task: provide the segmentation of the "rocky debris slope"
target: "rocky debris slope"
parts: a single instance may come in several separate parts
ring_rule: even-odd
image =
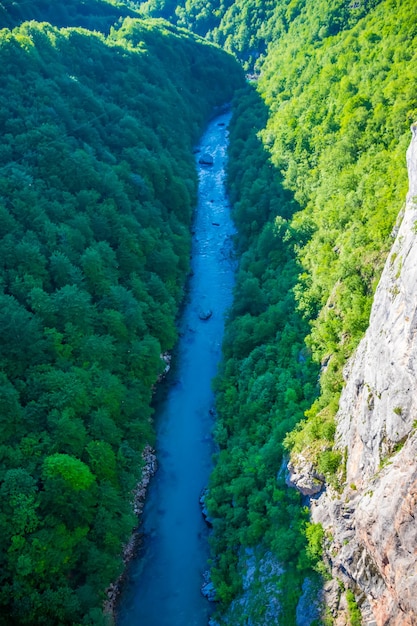
[[[243,585],[242,592],[232,601],[227,610],[222,616],[221,626],[236,626],[236,624],[245,624],[245,626],[271,626],[279,623],[280,607],[280,591],[278,581],[283,572],[282,566],[271,552],[265,550],[264,545],[260,544],[254,548],[241,549],[239,556],[239,572],[242,578]],[[211,619],[208,626],[220,626],[216,619]],[[213,600],[216,597],[214,591]]]
[[[326,584],[325,599],[336,617],[335,624],[346,624],[346,600],[340,590],[343,586],[353,591],[366,626],[410,626],[417,623],[417,301],[417,125],[412,126],[413,137],[407,153],[407,161],[410,185],[403,217],[374,298],[369,327],[355,354],[345,370],[346,385],[342,394],[337,419],[336,445],[345,460],[344,490],[339,494],[329,487],[311,501],[313,521],[322,523],[328,535],[327,557],[332,571],[333,583]],[[306,486],[305,468],[298,468],[298,474],[303,478],[300,491]],[[293,469],[290,480],[297,485],[297,472]],[[317,487],[320,481],[312,475]]]

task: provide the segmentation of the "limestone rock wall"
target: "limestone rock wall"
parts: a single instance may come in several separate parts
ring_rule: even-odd
[[[328,488],[311,501],[313,521],[322,523],[328,533],[327,555],[334,580],[338,579],[354,591],[363,615],[363,623],[369,626],[411,626],[417,623],[417,281],[417,126],[413,126],[407,158],[410,185],[402,220],[376,292],[368,330],[345,370],[346,385],[342,394],[337,419],[336,445],[342,452],[346,461],[346,485],[342,493],[337,493]],[[348,623],[339,584],[335,583],[326,585],[327,602],[331,607],[339,625]]]

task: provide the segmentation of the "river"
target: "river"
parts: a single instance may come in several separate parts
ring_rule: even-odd
[[[199,499],[202,491],[207,484],[212,465],[213,442],[210,435],[213,424],[212,410],[214,399],[211,384],[220,359],[225,312],[231,303],[234,278],[232,255],[232,237],[234,230],[225,191],[225,173],[229,112],[213,119],[201,140],[197,157],[199,173],[199,192],[193,232],[192,270],[187,301],[180,323],[180,339],[176,351],[174,371],[170,373],[171,383],[165,399],[158,408],[155,420],[159,469],[150,484],[140,531],[143,535],[143,543],[137,559],[130,564],[126,583],[118,605],[117,626],[207,626],[211,607],[200,591],[208,557],[208,531],[201,514]],[[198,164],[199,157],[205,153],[211,154],[214,162],[211,166]],[[209,311],[213,313],[208,320],[200,320],[200,313]]]

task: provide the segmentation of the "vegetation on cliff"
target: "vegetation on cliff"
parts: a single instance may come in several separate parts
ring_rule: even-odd
[[[286,187],[292,190],[302,210],[294,217],[293,226],[309,232],[308,239],[296,254],[302,268],[295,291],[298,308],[310,322],[311,329],[307,341],[313,359],[322,366],[319,397],[307,414],[308,419],[288,440],[289,445],[305,452],[308,446],[321,471],[331,473],[340,464],[326,444],[329,438],[342,384],[342,367],[357,345],[367,326],[374,291],[392,240],[390,235],[407,190],[407,175],[404,156],[409,140],[409,126],[417,113],[414,64],[416,59],[415,44],[417,33],[413,3],[388,0],[379,4],[352,27],[348,24],[336,35],[314,30],[313,10],[303,12],[279,44],[272,48],[263,68],[259,89],[270,108],[270,117],[262,138],[268,145],[273,163],[283,175]],[[303,39],[304,45],[300,50],[293,42]],[[306,29],[303,23],[307,18],[311,28]]]
[[[415,81],[417,27],[413,0],[374,0],[346,1],[260,0],[151,0],[139,3],[96,2],[88,4],[71,0],[61,6],[38,0],[24,4],[0,3],[1,24],[12,27],[27,19],[53,22],[57,27],[33,22],[0,31],[0,115],[4,134],[0,151],[1,325],[1,566],[0,607],[9,624],[103,624],[101,605],[105,587],[121,570],[120,548],[134,524],[128,498],[140,469],[140,450],[152,437],[150,400],[152,385],[163,367],[159,355],[176,341],[175,317],[188,267],[190,222],[196,187],[192,146],[213,106],[230,98],[241,77],[235,64],[221,51],[162,21],[136,21],[134,15],[158,15],[187,27],[232,51],[246,68],[259,74],[258,83],[239,92],[230,133],[229,187],[237,230],[236,245],[240,258],[234,301],[227,324],[222,368],[216,381],[218,418],[215,435],[219,448],[207,502],[213,520],[213,574],[222,618],[243,587],[238,566],[240,553],[260,544],[283,564],[280,611],[284,624],[294,624],[303,579],[312,568],[320,572],[322,529],[311,523],[297,493],[285,487],[285,454],[304,452],[328,478],[343,464],[331,447],[344,365],[366,328],[374,290],[391,241],[390,234],[406,191],[405,151],[409,125],[417,116]],[[264,607],[255,606],[232,623],[262,622]],[[100,32],[58,26],[86,26]]]
[[[11,625],[103,624],[102,607],[105,589],[122,569],[121,550],[135,523],[131,505],[132,490],[141,471],[141,451],[153,438],[150,404],[153,384],[165,366],[159,355],[173,347],[177,337],[175,319],[189,265],[191,219],[197,185],[192,147],[214,107],[229,99],[242,76],[233,58],[160,20],[147,22],[127,18],[106,36],[78,28],[59,29],[46,23],[28,22],[12,30],[0,30],[0,116],[3,134],[0,156],[1,311],[0,315],[1,457],[1,539],[0,610],[3,623]]]
[[[293,624],[302,579],[311,566],[321,571],[318,528],[308,523],[296,494],[285,489],[283,460],[286,449],[309,457],[329,480],[344,466],[340,454],[333,451],[334,419],[343,382],[342,369],[366,329],[373,293],[392,240],[390,236],[406,191],[405,149],[409,140],[409,126],[417,114],[415,87],[416,37],[415,4],[410,0],[361,1],[356,3],[296,0],[276,2],[193,2],[189,0],[170,10],[174,19],[225,45],[247,66],[260,74],[256,86],[239,95],[231,131],[229,182],[234,217],[238,230],[236,245],[241,256],[233,306],[228,320],[224,345],[224,361],[215,387],[218,393],[218,419],[215,436],[220,448],[207,502],[215,520],[213,538],[213,579],[218,590],[222,620],[243,587],[238,566],[240,552],[261,542],[281,560],[286,571],[279,584],[283,587],[281,614],[284,624]],[[250,617],[262,625],[258,606]],[[241,624],[249,617],[242,610]]]

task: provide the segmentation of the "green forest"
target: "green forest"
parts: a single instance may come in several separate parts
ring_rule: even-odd
[[[302,452],[336,489],[343,483],[343,457],[333,450],[334,420],[343,383],[343,367],[365,331],[374,293],[407,188],[405,157],[410,124],[417,119],[417,25],[414,0],[307,1],[303,0],[148,0],[144,2],[79,1],[15,3],[0,1],[0,119],[4,137],[0,148],[1,326],[1,554],[0,623],[7,625],[105,625],[108,619],[102,612],[105,589],[122,571],[121,549],[135,524],[130,498],[141,469],[142,447],[153,440],[151,390],[164,366],[161,355],[177,341],[176,320],[189,270],[190,228],[198,188],[192,149],[216,106],[234,99],[230,136],[228,187],[236,229],[235,248],[239,262],[233,304],[227,318],[221,367],[214,383],[217,399],[214,435],[218,448],[206,503],[213,519],[211,576],[218,594],[215,618],[220,625],[263,624],[262,588],[256,590],[258,601],[241,608],[238,601],[243,589],[242,557],[249,548],[273,555],[283,566],[274,583],[280,591],[280,624],[296,625],[296,609],[306,578],[314,591],[327,574],[322,559],[323,529],[309,522],[308,510],[298,493],[285,485],[288,456]],[[330,616],[321,616],[316,623],[331,624]]]
[[[131,505],[132,491],[141,473],[143,445],[153,442],[151,398],[155,382],[165,366],[160,355],[173,347],[177,339],[176,318],[189,268],[190,224],[196,197],[197,180],[192,149],[214,108],[231,99],[234,88],[244,83],[238,63],[220,50],[159,20],[143,21],[126,16],[105,35],[77,27],[59,28],[47,22],[30,21],[0,32],[0,116],[3,133],[0,155],[1,306],[0,310],[1,494],[0,527],[1,554],[0,623],[7,625],[105,624],[102,608],[105,588],[122,572],[121,550],[136,522]]]
[[[121,2],[117,0],[71,0],[64,2],[49,2],[49,0],[28,0],[21,2],[16,2],[12,0],[1,0],[0,5],[0,26],[8,28],[19,26],[24,22],[32,20],[50,23],[58,27],[82,27],[90,30],[108,33],[111,27],[127,17],[137,18],[141,17],[138,3],[128,2]]]
[[[286,571],[274,582],[281,590],[281,624],[296,624],[296,609],[306,577],[311,581],[312,601],[316,595],[316,587],[327,574],[321,558],[324,531],[308,521],[308,512],[298,494],[285,485],[285,466],[289,455],[300,453],[312,461],[321,475],[336,488],[343,483],[343,457],[333,450],[334,419],[343,382],[343,367],[366,329],[374,291],[391,243],[393,229],[408,187],[404,155],[410,139],[409,126],[417,118],[416,71],[417,20],[413,1],[308,2],[304,0],[212,2],[186,1],[173,8],[171,2],[162,3],[165,16],[219,44],[235,55],[247,72],[251,83],[235,97],[235,114],[230,130],[231,145],[228,179],[233,215],[238,231],[235,244],[240,258],[233,304],[227,321],[221,370],[215,383],[218,417],[214,435],[220,448],[211,480],[208,504],[214,518],[212,575],[220,605],[217,616],[221,624],[246,624],[248,619],[261,625],[265,609],[261,586],[255,589],[253,602],[241,609],[243,577],[244,551],[262,546],[261,552],[274,554]],[[155,14],[157,4],[149,0],[141,9]],[[319,623],[331,623],[331,617],[322,615]]]

